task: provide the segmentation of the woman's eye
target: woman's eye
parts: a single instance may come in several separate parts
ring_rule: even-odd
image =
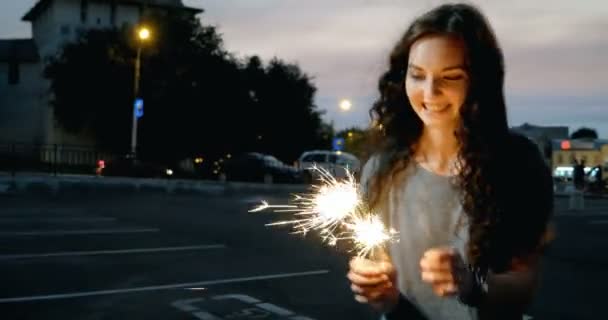
[[[411,78],[416,80],[420,80],[424,79],[424,76],[419,74],[410,74],[410,76]]]
[[[444,79],[449,80],[459,80],[463,79],[463,76],[461,75],[456,75],[452,76],[445,76]]]

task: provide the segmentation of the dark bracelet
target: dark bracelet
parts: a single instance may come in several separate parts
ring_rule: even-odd
[[[385,314],[385,320],[396,320],[400,319],[417,320],[428,320],[424,315],[414,304],[401,294],[400,293],[398,301],[395,307],[389,312]]]
[[[471,307],[478,307],[482,304],[485,299],[488,292],[487,276],[474,268],[469,266],[468,270],[467,283],[461,287],[459,291],[458,298],[460,302]]]

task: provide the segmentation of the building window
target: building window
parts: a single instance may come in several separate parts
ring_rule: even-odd
[[[82,27],[79,27],[75,28],[75,33],[78,38],[82,38],[86,33],[86,29]]]
[[[70,33],[70,29],[69,25],[62,25],[60,28],[60,34],[63,36],[68,36]]]
[[[112,26],[116,26],[116,15],[117,5],[115,0],[113,0],[111,3],[110,16],[110,23]]]
[[[11,85],[15,85],[19,83],[20,77],[19,63],[16,61],[12,61],[9,63],[8,78],[8,84]]]
[[[86,23],[88,14],[88,0],[81,0],[81,6],[80,15],[81,21],[82,23]]]

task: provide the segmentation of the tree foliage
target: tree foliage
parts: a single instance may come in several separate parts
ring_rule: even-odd
[[[138,153],[144,158],[168,161],[197,156],[213,159],[227,154],[254,151],[270,153],[286,161],[292,161],[303,151],[315,148],[329,148],[332,130],[321,118],[322,114],[314,103],[316,89],[311,78],[296,65],[275,57],[265,65],[257,55],[239,59],[225,49],[221,36],[214,27],[204,26],[197,19],[180,16],[150,16],[145,23],[153,29],[150,43],[142,44],[140,95],[144,100],[144,117],[140,119],[138,129]],[[131,27],[120,30],[90,30],[77,42],[66,45],[60,55],[52,59],[45,70],[45,75],[51,80],[52,104],[58,123],[71,133],[91,135],[101,148],[115,152],[126,152],[130,144],[131,117],[134,94],[134,64],[138,45]]]
[[[577,130],[571,134],[571,139],[579,139],[584,138],[593,139],[597,139],[598,137],[597,131],[595,129],[584,127],[582,127]]]

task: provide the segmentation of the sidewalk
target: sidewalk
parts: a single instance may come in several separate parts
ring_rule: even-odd
[[[261,193],[297,193],[304,192],[310,187],[307,185],[270,184],[237,182],[224,182],[205,180],[165,179],[118,177],[108,177],[88,175],[62,174],[55,175],[40,173],[18,173],[13,177],[10,173],[0,172],[0,194],[35,194],[82,193],[94,193],[101,192],[120,193],[153,192],[173,194],[192,194],[223,195],[252,192]]]

